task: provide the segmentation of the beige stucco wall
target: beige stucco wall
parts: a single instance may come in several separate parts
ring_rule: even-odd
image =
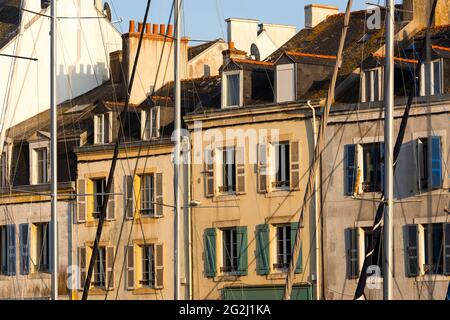
[[[124,159],[125,153],[119,154],[119,159],[114,176],[115,194],[115,220],[105,222],[101,240],[101,245],[118,247],[114,276],[115,280],[114,290],[108,291],[108,299],[169,300],[174,298],[174,270],[173,266],[174,250],[174,211],[172,207],[174,203],[173,198],[173,164],[171,155],[172,145],[164,145],[160,147],[140,150],[142,157],[138,160],[128,152],[128,159]],[[122,223],[124,219],[124,204],[123,200],[124,184],[124,176],[132,174],[136,168],[137,173],[163,172],[163,201],[164,205],[162,218],[146,218],[130,220],[124,220],[122,232]],[[148,243],[163,244],[164,283],[162,289],[136,289],[131,291],[126,289],[126,272],[124,268],[124,249],[127,244],[136,244],[144,240]],[[111,158],[111,151],[108,156],[101,160],[102,156],[87,153],[77,155],[85,160],[96,156],[96,160],[78,163],[78,179],[84,179],[95,176],[107,176],[112,162],[106,159]],[[181,298],[187,299],[188,287],[187,254],[185,225],[187,210],[182,213],[180,230],[181,256]],[[77,248],[93,242],[95,238],[97,223],[87,222],[74,225],[74,259],[76,260]],[[105,299],[106,290],[91,289],[89,299]],[[182,184],[180,188],[185,200],[188,194]],[[142,263],[135,258],[135,266]],[[128,149],[129,152],[137,152],[137,149]],[[81,291],[78,291],[78,298],[81,298]],[[186,207],[184,200],[181,205]]]
[[[50,299],[51,275],[49,272],[38,272],[31,271],[29,275],[20,275],[20,264],[19,225],[23,223],[31,224],[35,223],[51,221],[50,208],[50,201],[36,202],[32,199],[28,199],[22,203],[3,205],[0,206],[0,225],[16,224],[16,275],[12,276],[0,275],[0,299]],[[59,291],[60,299],[68,299],[70,295],[67,290],[67,279],[69,271],[68,268],[72,263],[69,253],[71,249],[72,224],[71,221],[73,214],[73,202],[59,201],[57,208],[58,216],[59,276]],[[33,265],[37,262],[30,258],[30,269],[33,270]],[[32,242],[36,241],[32,236],[29,243],[33,246]],[[30,198],[29,194],[24,196]]]
[[[223,62],[222,52],[228,48],[228,45],[224,41],[216,43],[192,59],[188,63],[188,75],[190,79],[192,79],[209,76],[215,76],[219,75],[219,68],[222,66]],[[209,74],[207,73],[207,69],[209,69]]]
[[[279,273],[272,271],[268,276],[256,275],[256,254],[255,231],[256,225],[294,222],[298,221],[300,208],[302,204],[313,144],[311,119],[304,117],[305,111],[300,109],[283,112],[282,107],[275,114],[266,113],[262,110],[260,115],[241,115],[247,111],[231,112],[226,116],[218,114],[216,120],[214,114],[203,121],[203,129],[214,128],[220,131],[225,138],[227,129],[255,130],[259,132],[263,130],[279,130],[280,139],[300,140],[300,191],[281,191],[262,194],[257,192],[257,176],[254,164],[248,164],[248,150],[257,146],[248,144],[250,139],[246,139],[246,193],[242,195],[219,196],[212,198],[205,197],[205,185],[204,164],[192,164],[192,198],[201,201],[203,207],[217,207],[205,209],[194,208],[192,212],[194,299],[221,299],[221,290],[225,287],[259,286],[284,286],[286,273]],[[205,229],[219,226],[247,226],[248,244],[248,275],[237,277],[224,276],[220,273],[221,259],[219,252],[216,259],[218,274],[213,278],[207,278],[204,274],[205,269],[204,234]],[[313,211],[307,210],[304,217],[303,240],[303,273],[295,275],[295,284],[309,284],[313,282],[311,278],[315,264],[314,247],[313,238],[314,232],[310,232],[314,226]],[[274,263],[275,248],[274,243],[275,232],[270,233],[271,252],[270,265]],[[191,135],[193,145],[204,135],[205,131],[200,134]],[[224,206],[240,206],[237,208],[224,208]],[[267,122],[270,118],[274,122]],[[195,146],[193,152],[196,153]],[[218,248],[217,252],[222,251]]]
[[[421,107],[414,107],[411,113],[402,149],[399,158],[394,184],[396,198],[394,208],[394,274],[393,295],[394,299],[444,299],[450,278],[445,276],[423,276],[410,278],[406,276],[405,249],[404,245],[405,225],[421,223],[440,222],[450,221],[444,210],[448,205],[449,170],[447,165],[449,158],[449,103],[434,103],[429,109],[425,104]],[[368,193],[360,196],[368,201],[354,199],[344,195],[344,146],[362,141],[384,141],[383,121],[378,120],[381,114],[378,108],[371,110],[354,111],[337,115],[331,115],[327,133],[327,141],[330,142],[324,152],[322,162],[323,189],[322,198],[324,205],[324,270],[325,278],[324,282],[326,299],[352,299],[356,288],[357,280],[347,278],[346,272],[347,262],[347,251],[345,235],[345,229],[359,227],[372,227],[380,193]],[[411,150],[411,141],[418,137],[431,136],[431,132],[442,137],[444,189],[436,190],[430,193],[419,194],[415,180],[416,174],[414,160]],[[365,289],[368,299],[383,299],[382,289]],[[395,138],[399,129],[403,107],[395,112]],[[425,115],[431,111],[433,115]],[[356,122],[358,116],[360,121]]]

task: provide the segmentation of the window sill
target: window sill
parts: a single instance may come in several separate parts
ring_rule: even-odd
[[[140,216],[140,215],[135,218],[135,222],[140,223],[146,224],[147,223],[153,223],[157,222],[165,216]]]
[[[447,282],[450,280],[450,276],[448,276],[439,274],[437,275],[424,275],[416,277],[415,278],[416,282],[436,282],[434,281],[443,282]]]
[[[242,276],[238,275],[230,274],[224,274],[214,277],[213,281],[216,282],[234,282],[239,281]]]
[[[282,280],[287,278],[287,273],[285,272],[276,271],[273,273],[269,273],[271,274],[266,275],[266,279],[269,280]]]
[[[105,295],[105,294],[107,291],[105,288],[93,287],[92,286],[89,290],[89,295]],[[107,290],[109,291],[111,290]]]
[[[86,221],[85,224],[86,227],[97,227],[98,225],[99,220],[97,219],[90,219]],[[104,225],[108,225],[111,221],[115,221],[113,220],[109,220],[105,219],[104,221]]]
[[[31,279],[49,279],[51,278],[51,274],[50,271],[37,271],[37,270],[32,272],[27,276]]]
[[[212,201],[215,202],[219,202],[234,201],[239,200],[239,198],[237,194],[233,193],[228,193],[230,194],[219,194],[213,197]]]
[[[299,190],[282,189],[278,189],[280,190],[274,190],[268,193],[265,193],[265,197],[268,198],[285,197],[294,196],[294,193]]]
[[[132,291],[132,292],[134,295],[151,294],[155,294],[160,292],[163,288],[156,288],[144,287],[140,287],[142,288],[137,288]]]

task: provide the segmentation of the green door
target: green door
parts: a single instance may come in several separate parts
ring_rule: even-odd
[[[270,287],[242,287],[224,288],[222,291],[224,300],[282,300],[284,288],[284,286],[276,286]],[[312,300],[312,285],[306,285],[304,286],[294,286],[292,292],[292,296],[291,300]]]

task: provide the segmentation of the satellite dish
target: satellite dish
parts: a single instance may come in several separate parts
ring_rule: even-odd
[[[104,5],[103,12],[107,17],[110,22],[112,21],[112,13],[111,8],[109,4],[110,3],[105,2]]]

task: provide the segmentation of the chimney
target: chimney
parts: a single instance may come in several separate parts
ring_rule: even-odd
[[[247,52],[240,50],[236,49],[233,41],[230,41],[228,44],[228,49],[223,51],[222,53],[223,57],[223,65],[227,64],[231,59],[246,59],[247,55]]]
[[[173,34],[173,26],[174,25],[170,24],[168,26],[168,33],[167,31],[169,37],[170,35],[172,38]]]
[[[122,56],[122,52],[123,51],[119,50],[110,53],[110,60],[111,78],[112,82],[116,84],[122,82],[122,63],[123,59]]]
[[[316,4],[310,4],[305,6],[305,28],[309,29],[313,28],[317,25],[323,21],[329,16],[340,13],[338,7],[328,5]]]
[[[111,78],[116,82],[120,80],[124,83],[129,81],[135,58],[140,36],[137,30],[141,31],[145,31],[139,59],[137,67],[137,71],[139,75],[139,85],[134,85],[130,97],[130,104],[139,104],[143,102],[149,94],[153,94],[163,86],[174,79],[174,64],[173,57],[174,53],[173,38],[159,36],[160,33],[173,32],[173,26],[162,24],[148,24],[138,23],[138,30],[135,29],[136,25],[135,21],[130,21],[130,32],[122,35],[122,56],[123,74],[121,78],[120,68],[118,66],[121,57],[119,53],[114,53],[111,57]],[[180,74],[182,79],[186,79],[188,72],[188,38],[181,38],[181,53]],[[161,56],[161,66],[164,66],[164,75],[158,70],[159,60]]]

